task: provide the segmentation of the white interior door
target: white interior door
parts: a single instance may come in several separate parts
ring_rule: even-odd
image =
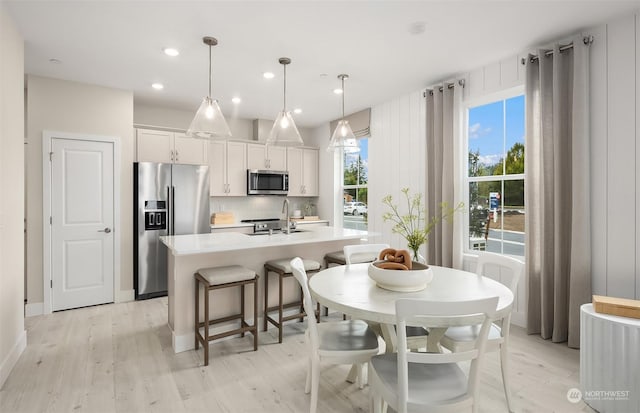
[[[105,303],[114,302],[114,142],[53,138],[51,142],[51,259],[52,311]]]

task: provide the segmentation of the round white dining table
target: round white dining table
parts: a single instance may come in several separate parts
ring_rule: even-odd
[[[495,280],[466,271],[430,265],[433,271],[433,279],[424,290],[413,292],[399,292],[387,290],[380,287],[368,276],[368,263],[336,266],[321,271],[310,278],[309,286],[312,297],[325,306],[349,315],[354,318],[379,323],[382,328],[383,337],[387,345],[387,351],[395,351],[395,335],[393,327],[396,322],[395,301],[402,298],[411,298],[435,301],[459,302],[499,296],[496,319],[504,318],[511,309],[514,299],[513,294],[509,288]],[[439,342],[447,329],[430,329],[427,339],[427,351],[440,351]]]

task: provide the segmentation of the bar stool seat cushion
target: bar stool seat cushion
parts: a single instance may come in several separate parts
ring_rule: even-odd
[[[210,285],[218,285],[249,280],[250,280],[256,277],[256,273],[253,271],[242,266],[236,265],[231,266],[204,268],[198,270],[198,273],[207,280]]]
[[[265,263],[285,273],[292,273],[292,269],[290,263],[291,259],[280,259],[276,260],[270,260]],[[303,259],[303,264],[306,271],[312,271],[319,270],[321,266],[319,262],[313,260]]]
[[[343,251],[335,251],[333,252],[328,253],[325,255],[325,259],[328,258],[332,259],[333,260],[345,262],[345,256]]]

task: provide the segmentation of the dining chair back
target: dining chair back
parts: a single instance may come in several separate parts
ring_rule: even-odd
[[[373,357],[370,362],[369,375],[374,412],[379,412],[384,402],[400,413],[411,411],[458,411],[463,408],[472,407],[472,411],[477,411],[478,391],[478,376],[489,330],[498,302],[498,296],[484,299],[462,302],[438,302],[414,299],[401,299],[396,301],[396,322],[398,334],[398,354],[384,354]],[[463,325],[471,326],[481,324],[477,339],[472,347],[464,352],[452,353],[419,353],[408,351],[405,332],[408,325],[417,325],[425,327],[444,328]],[[458,363],[471,362],[469,372],[467,375]]]
[[[333,322],[316,323],[313,304],[308,285],[308,280],[302,260],[296,256],[290,263],[294,277],[300,285],[303,293],[303,305],[308,317],[305,338],[307,342],[309,353],[305,393],[311,392],[310,412],[315,413],[317,408],[319,387],[320,361],[325,361],[335,364],[358,364],[358,387],[363,388],[362,368],[378,351],[378,337],[369,327],[366,323],[360,320],[348,320]]]
[[[343,247],[346,264],[363,263],[374,261],[378,259],[378,255],[384,248],[389,248],[389,244],[357,244],[355,245],[347,245]]]
[[[524,262],[505,255],[487,252],[479,252],[476,270],[477,276],[486,276],[489,269],[498,269],[500,277],[498,281],[508,287],[516,298],[518,284],[524,273]],[[492,324],[489,333],[486,350],[489,352],[500,351],[500,361],[505,397],[509,411],[513,412],[509,380],[509,369],[508,346],[512,309],[510,307],[507,315]],[[469,327],[452,327],[447,330],[439,344],[453,352],[466,351],[473,346],[477,336],[477,328]]]

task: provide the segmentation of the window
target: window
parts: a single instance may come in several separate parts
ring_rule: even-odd
[[[466,232],[468,244],[467,250],[483,250],[517,256],[524,256],[525,235],[524,174],[525,127],[524,96],[520,90],[518,95],[468,108],[467,119],[468,166],[467,171],[467,203],[469,210]]]
[[[343,227],[347,228],[367,230],[368,198],[367,195],[368,170],[368,138],[359,138],[360,152],[344,154],[343,165],[343,202],[344,210]]]

